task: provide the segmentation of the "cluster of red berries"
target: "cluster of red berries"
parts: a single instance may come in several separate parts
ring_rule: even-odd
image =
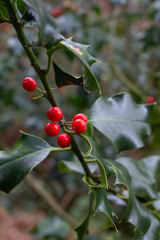
[[[54,122],[57,122],[61,120],[63,115],[62,110],[58,107],[53,107],[47,110],[47,118],[51,121],[52,121],[51,123],[47,123],[45,127],[45,133],[49,136],[53,137],[58,135],[60,131],[60,126],[56,123]],[[82,133],[86,130],[87,126],[87,116],[84,114],[80,113],[76,115],[75,115],[73,119],[72,128],[73,131],[78,134]],[[63,133],[58,136],[57,141],[58,145],[63,148],[68,147],[71,143],[71,139],[69,135],[65,133]]]
[[[62,119],[63,115],[62,110],[58,107],[51,107],[47,112],[47,117],[51,122],[46,124],[45,128],[45,132],[48,136],[53,137],[58,135],[60,131],[60,126],[55,122],[58,122]],[[76,115],[75,115],[73,119],[72,125],[72,129],[75,133],[79,134],[84,133],[87,127],[87,116],[85,115],[86,114],[80,113]],[[31,92],[35,90],[37,88],[37,84],[35,80],[34,79],[30,77],[26,77],[23,81],[22,84],[23,88],[27,91]],[[65,133],[63,133],[58,136],[57,141],[58,145],[63,148],[68,147],[71,143],[71,139],[69,135]]]

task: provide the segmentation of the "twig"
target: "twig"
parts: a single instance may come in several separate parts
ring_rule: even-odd
[[[70,204],[73,200],[79,193],[79,189],[77,188],[75,189],[73,189],[67,192],[64,196],[60,203],[60,204],[63,209],[67,209]]]
[[[133,92],[138,96],[144,101],[145,101],[146,97],[144,93],[139,89],[141,88],[139,88],[127,78],[120,68],[114,65],[112,65],[113,70],[119,79]]]
[[[78,225],[77,221],[71,216],[60,207],[60,206],[49,192],[43,186],[39,181],[29,174],[26,178],[26,180],[31,187],[35,189],[38,194],[44,199],[57,215],[61,217],[67,221],[73,228],[77,225]]]

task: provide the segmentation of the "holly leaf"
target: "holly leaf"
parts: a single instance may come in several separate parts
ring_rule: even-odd
[[[150,211],[149,216],[151,221],[151,225],[149,229],[145,235],[143,236],[142,236],[141,240],[149,240],[153,239],[151,240],[156,240],[160,239],[160,222]]]
[[[61,160],[60,162],[59,160],[58,168],[59,172],[73,172],[71,171],[82,174],[83,175],[85,174],[84,170],[82,166],[78,160],[71,161],[67,161]],[[97,168],[97,164],[93,163],[89,163],[88,166],[90,170],[90,171],[94,173]]]
[[[110,163],[114,170],[116,175],[116,178],[115,185],[120,184],[124,185],[127,187],[129,195],[129,200],[126,211],[121,220],[121,221],[128,222],[129,222],[135,226],[140,235],[144,235],[149,229],[151,222],[151,220],[149,214],[148,209],[141,204],[134,194],[131,187],[132,179],[127,169],[123,165],[118,162],[108,160],[109,164]]]
[[[88,233],[88,227],[90,218],[92,211],[92,207],[94,200],[94,196],[92,192],[91,192],[89,196],[89,209],[85,219],[83,221],[79,226],[74,229],[77,233],[78,237],[78,240],[83,240],[83,237],[86,236],[84,235]]]
[[[85,67],[85,70],[83,76],[83,86],[85,91],[90,92],[96,90],[100,91],[101,93],[100,88],[96,78],[92,72],[91,67],[91,65],[98,61],[93,57],[92,57],[88,51],[88,45],[86,45],[78,43],[72,41],[72,38],[68,38],[70,39],[65,39],[59,42],[56,46],[56,47],[51,50],[52,52],[58,49],[63,49],[67,50],[71,52],[75,55],[81,60]]]
[[[7,8],[4,1],[0,1],[0,18],[1,22],[9,22],[10,20],[10,19]]]
[[[25,14],[24,12],[21,20],[27,24],[27,27],[30,22],[30,27],[36,26],[39,30],[38,32],[39,36],[38,45],[43,46],[47,48],[53,47],[56,44],[61,40],[65,38],[57,31],[57,25],[54,19],[49,13],[47,10],[45,5],[42,0],[25,0],[21,1],[19,0],[17,6],[22,13],[22,8],[21,6],[24,2],[26,6]]]
[[[85,136],[88,140],[90,143],[91,148],[90,150],[89,157],[95,159],[99,168],[101,175],[101,185],[99,186],[103,187],[108,188],[107,176],[108,177],[110,176],[113,175],[114,171],[113,170],[110,166],[110,164],[108,164],[107,160],[103,159],[103,158],[99,153],[97,149],[96,143],[89,137]]]
[[[58,88],[69,85],[76,85],[82,87],[83,87],[83,79],[82,75],[81,77],[76,77],[69,74],[65,72],[61,69],[53,62],[53,64],[55,75],[55,81]]]
[[[24,0],[16,0],[16,4],[19,11],[22,15],[23,16],[24,16],[26,9],[26,4],[22,1]]]
[[[8,193],[22,181],[31,170],[35,167],[47,157],[51,151],[56,151],[60,149],[55,147],[50,146],[47,142],[40,138],[32,135],[21,132],[21,136],[15,145],[12,150],[6,151],[0,151],[0,190],[5,192]]]
[[[150,119],[150,115],[153,108],[153,105],[136,104],[132,99],[130,95],[126,93],[121,93],[117,95],[109,98],[101,97],[93,104],[90,114],[88,122],[91,124],[106,137],[111,141],[115,148],[117,152],[130,149],[139,148],[143,146],[143,139],[151,133],[151,129],[149,123]]]
[[[135,194],[139,197],[145,198],[148,199],[156,199],[158,196],[156,190],[156,182],[153,176],[153,175],[150,174],[148,170],[150,170],[145,167],[144,160],[142,166],[144,167],[141,167],[141,161],[137,162],[133,159],[132,158],[122,157],[123,158],[119,158],[115,161],[121,163],[122,165],[126,167],[132,179],[131,186],[132,189]],[[151,166],[152,164],[150,160]],[[160,161],[160,158],[159,159]]]
[[[85,174],[84,170],[79,161],[67,161],[61,160],[60,162],[59,160],[58,167],[59,172],[73,172],[71,171],[76,172],[81,174]]]
[[[96,214],[99,213],[104,213],[107,217],[107,219],[102,231],[101,232],[108,228],[109,227],[114,227],[118,233],[118,231],[117,228],[113,220],[113,216],[114,218],[116,215],[113,210],[108,201],[107,196],[107,192],[105,188],[101,187],[92,187],[92,190],[95,195],[95,210],[94,210]]]
[[[140,168],[145,170],[145,172],[147,172],[153,180],[155,185],[156,185],[157,188],[158,186],[158,180],[160,169],[160,156],[156,155],[154,155],[152,156],[146,157],[142,159],[139,163]]]

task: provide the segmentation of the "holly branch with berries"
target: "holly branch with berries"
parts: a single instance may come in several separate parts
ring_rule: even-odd
[[[51,14],[47,10],[44,2],[40,0],[0,0],[0,21],[11,24],[15,31],[16,35],[28,58],[32,67],[41,83],[43,87],[39,87],[37,82],[30,76],[23,76],[21,87],[28,92],[36,91],[39,95],[32,98],[36,101],[43,101],[44,99],[48,101],[48,107],[44,114],[48,122],[43,128],[46,135],[57,142],[54,146],[38,136],[21,131],[21,135],[14,147],[10,151],[0,151],[0,190],[8,193],[21,183],[25,178],[34,168],[48,157],[50,153],[61,152],[61,153],[72,152],[75,157],[76,161],[61,161],[60,166],[71,174],[75,172],[81,176],[82,182],[88,190],[88,198],[89,200],[88,209],[83,221],[74,220],[67,215],[61,214],[69,223],[76,233],[78,240],[84,240],[88,239],[90,218],[94,215],[100,213],[104,215],[104,223],[95,236],[99,237],[102,232],[109,228],[113,228],[117,232],[122,221],[131,225],[135,239],[148,240],[159,240],[157,238],[160,225],[160,216],[154,201],[159,201],[157,185],[158,180],[157,175],[157,171],[160,167],[160,157],[156,155],[143,158],[138,162],[134,159],[124,155],[124,151],[129,150],[138,149],[144,146],[147,138],[151,133],[151,128],[150,124],[151,114],[155,105],[155,99],[150,95],[145,102],[137,103],[129,93],[119,93],[113,96],[107,97],[102,94],[100,84],[93,72],[92,65],[101,63],[94,58],[89,52],[88,47],[90,46],[73,41],[74,38],[66,38],[59,32],[56,22],[54,18],[62,14],[62,11],[58,11]],[[88,95],[95,91],[97,95],[97,99],[93,103],[87,113],[77,112],[76,115],[70,117],[69,121],[65,119],[64,110],[66,106],[60,107],[56,97],[55,91],[59,91],[62,87],[66,88],[72,85],[80,88]],[[82,63],[84,67],[81,76],[74,76],[58,66],[53,59],[53,54],[59,50],[71,53]],[[47,65],[45,69],[41,67],[35,52],[35,47],[37,52],[38,50],[44,48],[47,59]],[[110,143],[115,153],[113,158],[106,157],[105,152],[101,152],[101,145],[105,145],[106,150]],[[26,32],[26,27],[35,30],[36,37],[36,41],[31,41]],[[120,203],[117,201],[122,201],[125,207],[124,211],[120,214],[115,211],[115,205]],[[51,70],[55,80],[56,88],[53,87],[49,80]],[[150,169],[150,164],[151,160],[154,164],[154,168]],[[155,232],[155,237],[151,239],[152,232]],[[108,197],[112,195],[114,200]]]

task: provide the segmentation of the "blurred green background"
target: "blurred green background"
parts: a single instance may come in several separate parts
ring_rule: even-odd
[[[131,156],[138,160],[145,156],[156,154],[160,155],[160,109],[159,105],[160,99],[160,1],[152,0],[92,0],[88,1],[82,0],[71,1],[67,0],[44,1],[51,15],[56,19],[60,32],[66,37],[73,37],[74,41],[90,45],[89,52],[100,61],[91,67],[101,85],[102,95],[110,97],[120,92],[129,92],[138,103],[146,103],[148,96],[153,96],[157,103],[151,120],[152,128],[152,135],[147,140],[144,148],[132,151],[123,152],[120,156]],[[15,32],[9,24],[1,23],[0,28],[0,150],[10,149],[15,143],[19,136],[19,129],[44,138],[52,145],[57,145],[56,140],[48,137],[44,134],[44,127],[47,122],[46,112],[50,105],[45,99],[33,100],[39,93],[26,93],[22,87],[22,81],[27,76],[33,77],[38,82],[38,87],[42,87],[26,56],[24,51],[17,39]],[[27,179],[8,195],[0,193],[0,218],[2,222],[0,226],[0,240],[7,240],[18,239],[29,240],[35,239],[70,240],[74,239],[75,235],[66,222],[55,215],[53,210],[39,194]],[[41,181],[42,186],[51,193],[63,209],[67,211],[80,223],[88,209],[87,189],[84,185],[80,176],[73,173],[59,173],[57,167],[59,160],[74,159],[70,153],[59,153],[50,156],[33,171],[32,175]],[[89,94],[79,87],[69,86],[54,91],[57,101],[62,109],[67,120],[71,120],[76,113],[81,112],[88,114],[92,104],[98,96],[96,92]],[[82,71],[83,65],[70,53],[58,50],[53,57],[55,62],[68,72],[78,76]],[[120,224],[120,235],[111,230],[104,233],[99,239],[115,240],[126,239],[131,239],[133,228],[129,225]],[[92,217],[90,230],[93,234],[89,239],[94,240],[94,235],[103,224],[104,216]],[[106,158],[113,158],[115,154],[112,147],[108,142],[102,141],[99,145],[100,150]],[[109,198],[120,217],[126,206],[125,202],[121,201],[110,194]],[[42,67],[46,67],[47,59],[44,49],[34,48],[35,53]],[[52,69],[49,74],[50,85],[55,88],[54,75]],[[6,227],[6,221],[15,234],[10,234]],[[33,38],[33,32],[28,30],[28,37]],[[13,239],[13,235],[19,237]]]

